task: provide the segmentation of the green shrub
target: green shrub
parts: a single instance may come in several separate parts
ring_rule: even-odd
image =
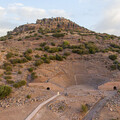
[[[5,41],[6,39],[6,37],[0,37],[0,41]]]
[[[26,98],[29,99],[31,98],[31,95],[27,95]]]
[[[36,33],[32,36],[36,37],[38,34]]]
[[[92,42],[87,42],[86,44],[85,42],[85,47],[88,49],[90,54],[94,54],[99,51],[98,50],[98,49],[96,45]]]
[[[53,42],[50,43],[52,44],[50,45],[55,46],[55,43]]]
[[[49,46],[45,46],[44,49],[46,52],[50,47]]]
[[[39,44],[41,45],[39,46],[43,47],[48,43],[44,42]]]
[[[12,65],[9,63],[4,63],[3,65],[3,69],[5,69],[7,71],[12,71]]]
[[[70,47],[70,43],[68,41],[64,41],[62,44],[62,46],[64,49]]]
[[[4,68],[6,71],[12,71],[12,66],[8,66]]]
[[[33,72],[34,68],[30,67],[32,68],[28,68],[29,73],[30,72]]]
[[[54,48],[49,48],[48,51],[49,53],[53,53],[58,52],[63,50],[63,48],[61,47],[52,47]]]
[[[15,58],[17,59],[12,59],[9,61],[13,64],[21,63],[20,59]]]
[[[26,85],[26,81],[25,80],[21,80],[23,81],[20,81],[16,83],[13,84],[13,87],[18,88],[19,88]]]
[[[56,55],[56,60],[61,61],[63,61],[63,57],[61,55],[57,54]]]
[[[4,74],[9,75],[13,74],[9,71],[8,72],[4,72]]]
[[[58,37],[64,37],[66,35],[63,33],[55,33],[51,35],[54,37],[60,38]]]
[[[32,37],[30,36],[25,36],[25,39]]]
[[[9,96],[12,91],[12,88],[8,86],[2,85],[0,87],[0,99],[2,99],[8,96]]]
[[[48,58],[44,60],[44,64],[45,63],[49,64],[50,62],[50,58],[49,60]]]
[[[32,53],[32,49],[29,49],[25,52],[28,53]]]
[[[24,53],[25,57],[26,56],[32,53],[32,49],[27,49]]]
[[[70,54],[70,52],[65,52],[64,54],[65,56],[69,56]]]
[[[86,113],[88,111],[88,107],[86,105],[82,105],[82,107],[81,108],[83,113]]]
[[[39,66],[44,63],[43,60],[39,60],[35,61],[35,65],[34,63],[35,66]]]
[[[56,48],[59,50],[57,51],[63,51],[63,48],[61,47]]]
[[[37,76],[35,72],[32,72],[31,75],[31,79],[33,80],[37,78]]]
[[[4,77],[6,80],[11,79],[13,78],[10,76],[6,76]]]
[[[120,93],[120,90],[118,90],[118,93]]]
[[[12,57],[13,55],[13,53],[9,52],[8,54],[7,52],[6,58],[8,59]]]
[[[109,59],[114,60],[118,59],[117,58],[117,55],[109,55]]]
[[[25,58],[30,61],[32,60],[32,57],[28,55],[25,55]]]
[[[18,71],[18,74],[22,74],[22,72],[20,71]]]
[[[56,60],[56,56],[52,55],[50,55],[49,58],[51,60]]]
[[[19,59],[15,58],[17,59],[10,59],[10,61],[12,64],[23,63],[24,63],[29,61],[25,58]],[[29,59],[29,58],[28,57],[28,59]]]
[[[15,82],[11,80],[9,80],[5,81],[9,84],[13,84]]]
[[[110,68],[112,70],[116,70],[117,69],[117,65],[111,65]]]
[[[36,53],[35,58],[39,58],[41,57],[37,54]]]
[[[110,44],[111,47],[116,48],[120,48],[120,46],[116,44],[112,44],[114,43]]]
[[[40,48],[36,48],[35,50],[43,51],[43,48],[41,46]]]

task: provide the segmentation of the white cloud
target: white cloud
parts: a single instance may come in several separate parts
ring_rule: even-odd
[[[29,22],[29,23],[34,22],[38,19],[52,17],[56,17],[60,16],[62,17],[66,17],[68,18],[69,16],[70,15],[63,10],[55,9],[47,10],[39,8],[30,7],[28,6],[24,6],[23,4],[19,3],[13,3],[15,4],[11,4],[6,8],[0,7],[0,19],[1,17],[0,22],[0,35],[6,35],[4,34],[8,32],[7,31],[12,29],[16,26],[15,25],[23,24]]]
[[[103,18],[97,25],[96,23],[95,30],[102,32],[110,33],[111,34],[115,34],[120,36],[120,1],[119,0],[115,0],[112,2],[111,0],[111,5],[110,3],[109,8],[108,6],[104,12],[103,17]]]
[[[6,13],[5,8],[1,7],[0,8],[0,18],[4,17],[4,16]]]

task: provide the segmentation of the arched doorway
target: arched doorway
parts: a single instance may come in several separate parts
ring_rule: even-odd
[[[117,90],[117,87],[115,86],[114,85],[113,90]]]
[[[50,90],[50,87],[47,87],[47,90]]]

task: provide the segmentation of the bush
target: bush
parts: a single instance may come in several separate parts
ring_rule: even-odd
[[[82,109],[81,107],[82,111],[82,112],[86,113],[88,111],[88,107],[86,105],[82,105]]]
[[[69,56],[70,54],[70,52],[65,52],[64,54],[65,56]]]
[[[36,63],[33,65],[38,66],[39,66],[45,62],[42,60],[38,60],[34,62]]]
[[[11,79],[13,78],[10,76],[6,76],[4,77],[6,80]]]
[[[50,43],[52,44],[50,45],[55,46],[55,43],[53,42]]]
[[[32,68],[28,68],[29,73],[30,72],[33,72],[34,68],[30,67]]]
[[[13,87],[18,88],[22,87],[22,86],[26,85],[26,82],[27,81],[23,80],[18,82],[13,84]]]
[[[44,60],[44,63],[48,63],[49,65],[50,61],[50,58],[49,60],[48,58]]]
[[[96,45],[92,42],[87,42],[89,43],[85,43],[85,47],[88,49],[90,54],[94,54],[99,51],[98,50],[98,49]]]
[[[18,71],[18,74],[22,74],[22,72],[20,71]]]
[[[117,55],[109,55],[109,59],[114,60],[118,59],[117,58]]]
[[[27,95],[26,98],[29,99],[31,98],[31,95]]]
[[[63,61],[63,57],[61,55],[57,54],[56,55],[56,60],[61,61]]]
[[[49,46],[45,46],[44,49],[46,52],[50,47]]]
[[[13,84],[15,82],[11,80],[9,80],[5,81],[9,84]]]
[[[28,55],[25,55],[25,58],[30,61],[32,60],[32,57]]]
[[[24,63],[29,61],[25,58],[21,59],[12,59],[9,61],[13,64],[22,63]],[[29,57],[26,58],[31,59]]]
[[[13,55],[13,53],[9,52],[8,54],[7,52],[6,58],[8,59],[12,57]]]
[[[28,53],[32,53],[32,49],[29,49],[25,52]]]
[[[35,58],[39,58],[41,57],[37,54],[36,53]]]
[[[116,70],[117,69],[117,65],[111,65],[110,68],[112,70]]]
[[[4,63],[3,65],[3,69],[5,69],[7,71],[12,71],[12,67],[10,63]]]
[[[35,50],[43,51],[43,48],[41,46],[40,48],[36,48]]]
[[[2,99],[8,96],[9,96],[12,91],[12,88],[8,86],[2,85],[0,87],[0,99]]]
[[[51,36],[59,38],[60,37],[64,37],[66,35],[63,33],[55,33]]]
[[[70,47],[70,43],[68,41],[64,41],[62,44],[63,49],[64,48],[66,48]]]
[[[39,46],[43,47],[48,43],[44,42],[39,44],[41,45]]]
[[[54,48],[49,48],[48,51],[49,53],[53,53],[58,52],[63,50],[63,48],[61,47],[52,47]]]
[[[31,74],[31,79],[33,80],[37,78],[37,77],[35,72],[34,72],[32,73]]]
[[[49,58],[51,60],[56,60],[56,56],[50,55]]]
[[[3,72],[7,75],[11,75],[13,73],[9,72]]]

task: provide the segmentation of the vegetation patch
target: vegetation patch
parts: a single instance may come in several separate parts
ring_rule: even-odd
[[[8,86],[4,85],[1,85],[0,88],[0,99],[4,99],[5,97],[9,96],[12,91],[12,88]]]
[[[20,81],[16,83],[13,84],[13,87],[18,88],[19,88],[26,85],[26,81],[25,80],[21,80],[23,81]]]

